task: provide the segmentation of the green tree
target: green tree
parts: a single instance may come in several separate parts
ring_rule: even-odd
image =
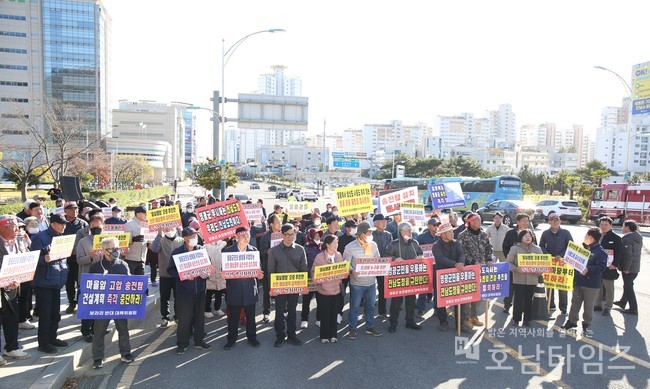
[[[193,165],[192,176],[193,180],[202,187],[208,189],[216,189],[220,197],[220,191],[222,179],[222,168],[217,157],[212,158],[208,158],[206,162]],[[238,177],[236,175],[236,170],[227,163],[225,167],[225,174],[223,177],[225,178],[226,188],[234,186],[238,181]]]
[[[526,183],[522,183],[522,190],[524,195],[528,195],[533,194],[533,191],[530,185],[531,184]]]
[[[592,172],[591,173],[591,180],[592,184],[599,186],[602,185],[602,181],[605,179],[609,178],[611,176],[611,172],[607,169],[599,169]]]
[[[517,174],[523,183],[528,184],[533,192],[540,193],[544,193],[544,188],[546,176],[545,173],[535,173],[531,171],[528,165],[525,165]]]

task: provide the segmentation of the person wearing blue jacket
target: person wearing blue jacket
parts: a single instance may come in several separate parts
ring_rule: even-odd
[[[204,327],[205,319],[204,315],[206,288],[206,280],[209,276],[209,272],[191,279],[181,281],[173,256],[193,251],[203,248],[198,243],[198,235],[196,230],[188,226],[182,230],[182,236],[184,240],[184,245],[177,248],[172,252],[172,260],[169,262],[167,270],[169,276],[175,280],[178,324],[177,335],[177,345],[176,354],[184,354],[189,344],[189,338],[193,333],[194,341],[194,347],[203,350],[208,350],[212,347],[204,341],[205,334]]]
[[[240,313],[243,308],[246,316],[246,334],[248,343],[255,347],[260,347],[260,343],[256,337],[255,307],[258,300],[258,279],[253,278],[226,279],[226,301],[229,311],[228,320],[228,329],[227,342],[223,349],[229,350],[235,345],[238,335],[238,329]],[[236,244],[227,247],[221,252],[243,252],[258,251],[256,248],[249,244],[251,240],[250,230],[246,227],[240,227],[236,229]],[[263,273],[259,276],[259,280],[263,278]]]
[[[607,268],[607,254],[601,246],[599,242],[602,236],[601,230],[597,227],[593,227],[588,230],[583,242],[589,249],[591,253],[588,260],[586,268],[582,273],[575,271],[574,289],[569,316],[566,323],[561,327],[566,330],[577,327],[578,317],[581,308],[584,304],[583,318],[582,327],[585,332],[591,324],[593,317],[595,303],[598,296],[598,292],[601,287],[602,275]]]
[[[50,216],[50,224],[48,228],[32,237],[31,251],[40,250],[39,260],[33,281],[36,294],[36,304],[39,309],[38,342],[38,350],[45,353],[52,354],[58,353],[56,347],[67,347],[68,343],[57,338],[58,327],[61,318],[60,309],[60,290],[66,283],[68,275],[67,258],[50,260],[50,251],[53,238],[62,235],[68,223],[63,216],[56,214]]]

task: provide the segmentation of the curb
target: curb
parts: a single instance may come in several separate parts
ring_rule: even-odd
[[[85,343],[83,346],[76,349],[63,355],[54,357],[45,363],[46,367],[39,372],[39,377],[28,386],[29,389],[58,389],[63,387],[67,379],[71,377],[76,369],[92,358],[92,343]],[[146,311],[145,320],[158,308],[159,298],[159,291],[157,291],[147,299]],[[114,326],[108,336],[112,337],[116,331]]]

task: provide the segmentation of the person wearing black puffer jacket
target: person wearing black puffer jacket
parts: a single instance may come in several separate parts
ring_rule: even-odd
[[[623,253],[623,249],[622,238],[612,231],[612,219],[608,217],[603,217],[599,219],[598,225],[602,232],[602,237],[600,240],[601,247],[604,249],[608,256],[607,263],[607,269],[603,272],[602,279],[602,288],[600,288],[594,308],[595,311],[602,311],[602,316],[611,316],[610,312],[613,306],[614,296],[615,291],[614,286],[615,280],[619,279],[619,274],[616,268],[620,265]]]

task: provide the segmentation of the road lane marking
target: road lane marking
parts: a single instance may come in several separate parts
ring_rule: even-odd
[[[140,366],[166,339],[170,337],[175,330],[173,327],[169,327],[153,342],[126,368],[118,385],[117,388],[124,389],[131,387]]]
[[[316,379],[321,377],[325,374],[333,369],[337,366],[343,363],[343,360],[336,360],[325,367],[315,374],[310,377],[309,380],[311,380]]]

